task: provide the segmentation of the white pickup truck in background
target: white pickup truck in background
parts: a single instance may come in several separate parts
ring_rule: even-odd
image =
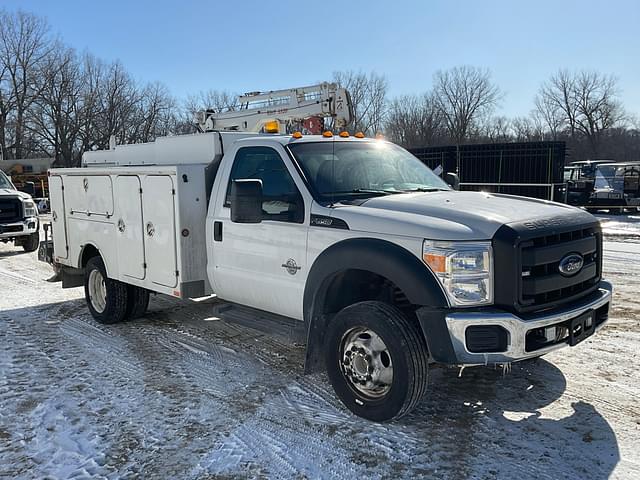
[[[607,321],[612,289],[602,278],[602,240],[598,221],[588,213],[574,207],[521,197],[453,190],[411,154],[389,142],[328,133],[321,136],[212,132],[159,139],[150,144],[117,146],[113,149],[85,153],[84,168],[50,170],[54,261],[62,267],[63,286],[84,286],[89,309],[98,322],[113,323],[144,314],[151,291],[183,298],[215,294],[231,306],[223,313],[250,316],[257,322],[279,321],[299,326],[306,340],[308,373],[325,368],[340,399],[356,414],[378,421],[399,417],[413,408],[427,389],[427,372],[430,361],[454,365],[502,364],[534,357],[584,340]]]
[[[32,252],[38,249],[39,243],[39,227],[38,210],[32,198],[29,194],[18,191],[7,176],[0,170],[0,241],[4,243],[13,242],[17,246],[22,246],[26,252]]]

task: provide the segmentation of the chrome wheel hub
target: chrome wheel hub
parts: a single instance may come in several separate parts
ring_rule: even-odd
[[[343,374],[350,384],[352,388],[368,397],[377,398],[384,396],[390,390],[393,379],[393,365],[388,349],[380,337],[372,330],[361,327],[357,327],[348,331],[343,337],[341,345],[341,366]]]
[[[88,281],[88,288],[90,301],[92,306],[96,312],[101,313],[106,309],[106,289],[104,277],[99,270],[91,270]]]

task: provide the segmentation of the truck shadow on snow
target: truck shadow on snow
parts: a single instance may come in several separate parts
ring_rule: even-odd
[[[430,391],[420,407],[400,423],[423,427],[429,438],[445,438],[452,451],[454,465],[461,458],[460,473],[481,478],[508,478],[549,476],[553,478],[607,478],[618,463],[620,455],[615,434],[611,426],[593,405],[566,391],[566,380],[562,371],[545,359],[514,364],[510,373],[486,367],[467,368],[459,378],[458,370],[437,367],[431,370]]]
[[[376,424],[353,416],[337,401],[325,375],[302,376],[302,349],[242,326],[220,321],[206,321],[211,307],[156,297],[146,318],[113,326],[100,326],[90,318],[82,299],[1,312],[0,321],[9,321],[16,328],[29,329],[30,344],[47,343],[50,358],[66,358],[65,375],[78,375],[72,364],[119,367],[114,378],[124,377],[119,389],[144,383],[142,405],[170,401],[174,414],[168,418],[159,407],[154,413],[156,425],[170,436],[181,433],[193,412],[202,426],[201,440],[186,436],[185,452],[194,441],[207,453],[200,458],[201,474],[239,474],[253,468],[275,475],[282,463],[311,474],[329,468],[338,478],[359,472],[371,478],[431,477],[466,478],[607,478],[621,459],[615,434],[603,415],[589,402],[589,393],[569,393],[563,371],[544,359],[514,365],[511,372],[482,367],[464,369],[431,368],[428,394],[415,411],[394,423]],[[167,463],[175,453],[164,455],[162,444],[158,446],[153,462]],[[88,391],[109,386],[92,383],[92,375],[87,373]],[[147,453],[140,452],[129,461],[148,463]],[[117,425],[119,417],[102,417],[99,422]],[[193,466],[196,458],[172,459]],[[144,437],[145,423],[131,435]],[[36,375],[34,366],[22,375]],[[119,442],[115,439],[103,438],[103,443]]]

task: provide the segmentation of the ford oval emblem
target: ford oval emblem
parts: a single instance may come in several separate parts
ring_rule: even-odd
[[[576,274],[582,269],[584,261],[583,257],[579,254],[575,253],[571,253],[562,258],[559,263],[558,269],[561,275],[568,277]]]

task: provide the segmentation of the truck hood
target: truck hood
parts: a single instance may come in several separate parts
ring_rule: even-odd
[[[593,216],[582,210],[563,204],[530,198],[507,195],[476,192],[443,191],[441,192],[411,193],[372,198],[359,205],[342,206],[335,209],[335,216],[344,219],[352,230],[367,231],[393,235],[414,236],[438,240],[490,240],[501,225],[528,220],[538,220],[562,217],[576,221],[576,217],[583,217],[586,224],[594,221]]]
[[[32,197],[28,194],[17,190],[11,189],[4,188],[0,189],[0,197],[6,197],[8,196],[21,198],[23,200],[30,200],[31,198]]]

